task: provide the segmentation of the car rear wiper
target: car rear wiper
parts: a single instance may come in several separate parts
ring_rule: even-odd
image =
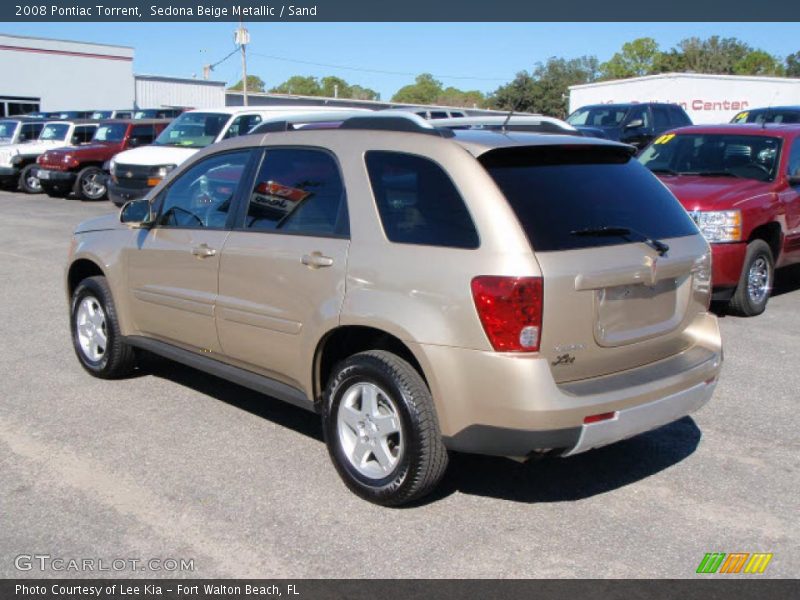
[[[615,237],[630,238],[644,243],[654,249],[662,256],[669,251],[669,246],[663,242],[627,227],[611,226],[604,226],[602,227],[581,229],[571,231],[569,235],[588,237]]]

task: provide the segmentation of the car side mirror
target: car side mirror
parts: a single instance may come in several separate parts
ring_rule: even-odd
[[[634,119],[625,125],[625,129],[630,129],[639,128],[643,126],[644,124],[643,119]]]
[[[131,229],[150,228],[153,224],[150,202],[146,199],[131,200],[124,204],[120,211],[120,222],[128,225]]]

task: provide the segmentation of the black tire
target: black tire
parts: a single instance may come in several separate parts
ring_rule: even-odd
[[[90,166],[81,170],[76,179],[73,190],[74,194],[81,200],[95,201],[102,200],[107,194],[106,176],[103,170],[95,166]]]
[[[37,171],[37,165],[34,163],[24,167],[20,173],[18,184],[19,189],[24,192],[30,194],[37,194],[42,192],[41,184],[35,174],[36,169]]]
[[[768,244],[762,240],[754,240],[748,244],[742,271],[738,285],[729,303],[728,309],[731,314],[747,317],[759,315],[765,311],[773,285],[774,277],[774,257]],[[765,278],[768,288],[763,297],[756,293],[749,285],[751,270],[758,272],[764,272],[758,266],[763,266],[766,270]]]
[[[413,501],[429,493],[439,482],[447,467],[448,455],[442,440],[431,394],[421,376],[408,362],[389,352],[376,350],[356,354],[339,363],[335,368],[325,391],[323,409],[323,428],[328,451],[339,474],[350,490],[368,501],[385,506],[396,506]],[[387,397],[397,410],[401,425],[399,446],[403,448],[392,470],[382,477],[369,477],[357,470],[344,450],[339,432],[339,409],[344,396],[358,384],[371,384],[379,388],[385,403]],[[377,463],[377,455],[366,453],[365,457],[373,456]]]
[[[80,363],[87,372],[96,377],[106,379],[122,378],[130,374],[136,366],[135,354],[133,348],[124,343],[120,331],[113,298],[105,277],[101,276],[94,276],[85,279],[77,286],[72,296],[70,326],[73,346]],[[105,336],[105,341],[101,355],[96,357],[92,356],[83,348],[79,332],[79,311],[84,300],[101,310],[104,318],[101,329]]]

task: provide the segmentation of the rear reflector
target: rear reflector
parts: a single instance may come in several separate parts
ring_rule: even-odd
[[[539,350],[541,336],[543,301],[543,283],[541,277],[478,276],[474,278],[471,283],[473,297],[480,320],[494,350],[505,352],[535,352]]]
[[[585,417],[583,423],[586,424],[594,423],[615,418],[616,416],[616,412],[605,412],[607,413],[602,413]]]

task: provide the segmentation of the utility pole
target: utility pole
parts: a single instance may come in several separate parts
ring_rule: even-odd
[[[243,24],[240,18],[240,26],[235,32],[235,43],[239,45],[241,50],[242,68],[243,105],[248,107],[247,82],[246,46],[249,43],[250,39],[247,29],[243,27]]]

